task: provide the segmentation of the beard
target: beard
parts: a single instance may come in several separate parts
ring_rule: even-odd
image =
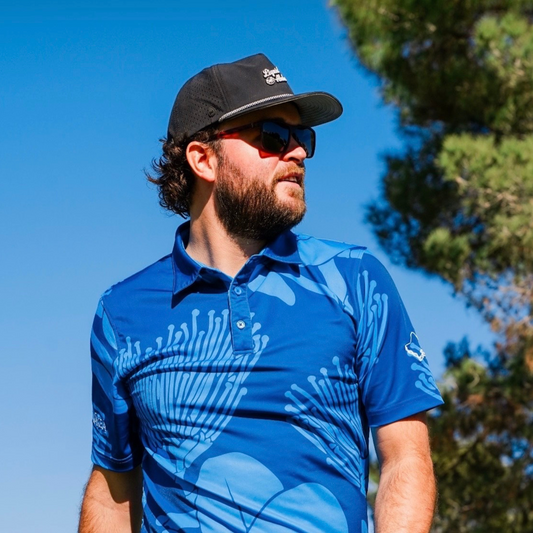
[[[284,202],[278,198],[275,188],[280,179],[289,172],[297,172],[302,175],[303,180],[304,169],[296,164],[294,169],[286,170],[273,177],[271,183],[267,183],[251,176],[245,175],[241,169],[229,161],[221,154],[218,158],[218,174],[214,190],[215,208],[218,218],[230,236],[260,241],[269,242],[275,238],[281,233],[292,228],[302,220],[306,211],[304,188],[302,181],[300,190],[291,191],[292,199]]]

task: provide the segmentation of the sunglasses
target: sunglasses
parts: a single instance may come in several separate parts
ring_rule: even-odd
[[[223,138],[232,134],[250,129],[260,128],[259,148],[266,152],[273,154],[282,154],[287,151],[292,137],[305,150],[307,159],[313,157],[315,149],[316,139],[315,131],[309,127],[291,125],[281,122],[270,120],[265,120],[233,128],[216,133],[216,138]]]

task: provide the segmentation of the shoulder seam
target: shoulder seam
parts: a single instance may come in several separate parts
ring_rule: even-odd
[[[119,340],[118,331],[111,317],[111,314],[108,312],[104,303],[104,296],[102,296],[100,300],[102,305],[103,312],[107,317],[108,321],[112,328],[115,336],[115,341],[117,345],[117,356],[119,351],[118,348]]]

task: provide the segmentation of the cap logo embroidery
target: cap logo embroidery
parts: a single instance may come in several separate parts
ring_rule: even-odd
[[[273,85],[276,83],[287,82],[287,79],[282,75],[276,66],[273,70],[267,69],[263,69],[262,73],[266,83],[269,85]]]

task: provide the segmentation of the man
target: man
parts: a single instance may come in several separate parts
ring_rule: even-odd
[[[176,97],[156,177],[149,178],[160,187],[161,204],[191,220],[178,227],[173,253],[105,292],[97,309],[92,336],[94,425],[93,454],[94,469],[87,486],[80,519],[80,533],[137,531],[202,533],[209,532],[366,532],[369,427],[373,427],[382,468],[376,507],[377,532],[428,532],[433,512],[435,489],[424,411],[442,403],[417,338],[395,288],[383,266],[362,247],[316,239],[289,231],[304,217],[304,161],[315,153],[315,134],[311,127],[337,118],[343,110],[339,102],[327,93],[294,94],[282,73],[261,53],[233,63],[209,67],[188,81]]]

